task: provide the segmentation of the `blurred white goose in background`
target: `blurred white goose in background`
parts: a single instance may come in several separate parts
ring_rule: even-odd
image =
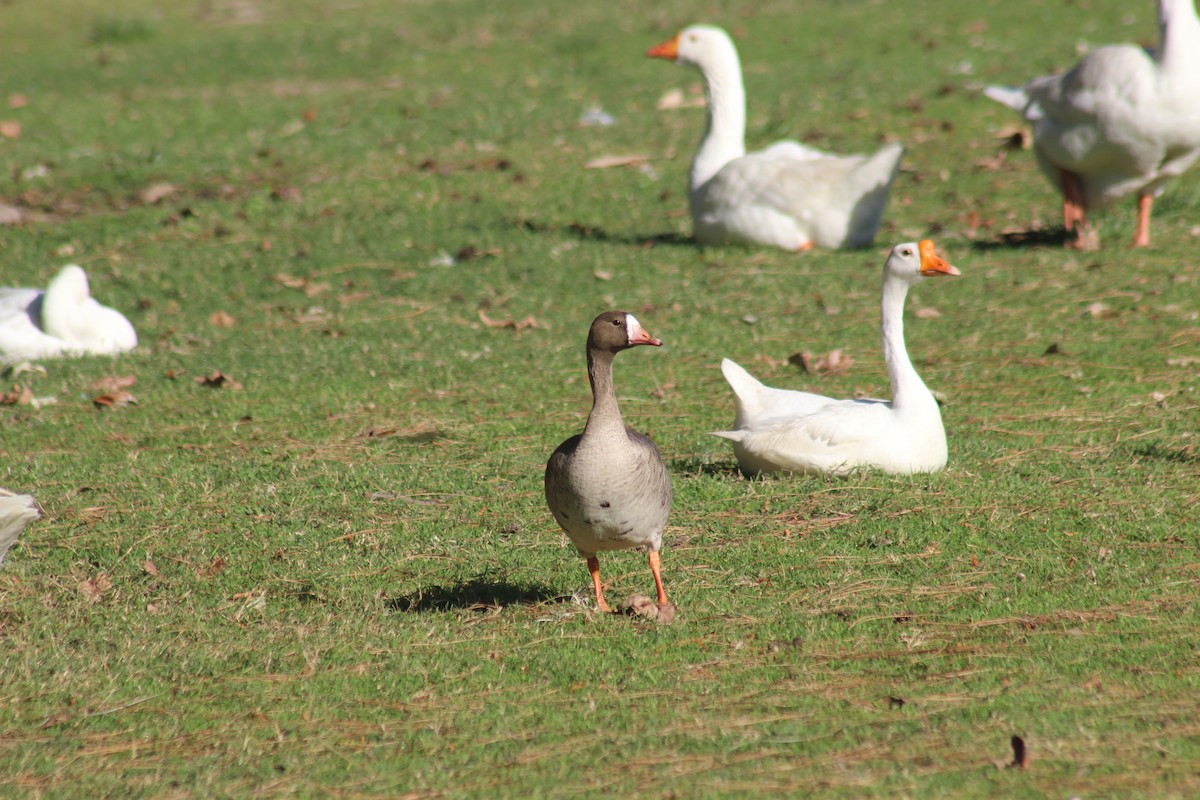
[[[892,389],[892,400],[856,399],[838,400],[810,393],[766,387],[733,361],[724,358],[721,368],[735,395],[736,411],[734,430],[714,433],[734,442],[734,450],[742,471],[749,475],[778,471],[812,474],[845,474],[858,467],[871,467],[898,474],[939,471],[947,462],[947,444],[938,403],[915,370],[906,351],[903,332],[903,309],[909,288],[928,276],[957,276],[959,271],[936,254],[932,240],[895,245],[883,268],[881,328],[884,357]]]
[[[5,489],[0,489],[0,565],[4,563],[5,556],[19,535],[29,522],[39,517],[39,513],[32,497],[28,495],[16,495]]]
[[[903,150],[900,144],[889,144],[872,156],[837,156],[791,141],[779,142],[764,150],[746,154],[744,139],[746,121],[745,96],[738,53],[727,33],[718,27],[695,25],[685,28],[677,36],[650,49],[647,55],[699,68],[707,90],[707,128],[692,164],[689,181],[689,197],[696,241],[705,244],[741,242],[769,245],[796,251],[818,246],[830,248],[865,247],[871,243],[878,229]]]
[[[91,354],[115,354],[131,350],[138,344],[134,328],[122,314],[97,302],[90,294],[88,279],[83,269],[75,264],[63,268],[51,281],[46,289],[0,288],[0,365],[10,365],[26,361]]]
[[[1018,111],[1032,124],[1034,149],[1039,167],[1063,196],[1063,219],[1066,230],[1080,233],[1075,246],[1094,247],[1095,235],[1087,226],[1087,211],[1106,207],[1120,199],[1136,193],[1139,202],[1133,246],[1148,246],[1152,201],[1162,192],[1165,182],[1184,173],[1200,156],[1200,25],[1192,0],[1158,0],[1160,43],[1153,55],[1137,45],[1104,46],[1089,53],[1066,73],[1033,79],[1022,87],[987,87],[985,95]]]

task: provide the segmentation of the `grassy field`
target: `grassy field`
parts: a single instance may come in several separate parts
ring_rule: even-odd
[[[1058,248],[1057,200],[1026,153],[1001,148],[1017,119],[978,93],[984,82],[1012,83],[1070,65],[1080,42],[1155,41],[1150,0],[884,3],[520,2],[17,0],[0,8],[0,197],[24,218],[0,237],[0,285],[41,285],[66,262],[85,265],[99,299],[128,313],[142,342],[129,356],[52,362],[4,379],[47,402],[0,406],[0,486],[35,493],[45,512],[0,567],[0,794],[13,796],[658,797],[1194,797],[1200,794],[1199,324],[1200,171],[1172,184],[1156,208],[1152,249],[1132,251],[1133,202],[1097,218],[1104,248],[1084,254]],[[787,136],[846,153],[898,139],[909,148],[875,249],[798,255],[751,248],[698,248],[689,240],[685,171],[704,122],[700,109],[656,109],[666,91],[698,92],[698,76],[642,53],[693,20],[722,24],[736,35],[746,73],[751,147]],[[770,383],[838,396],[888,393],[878,341],[878,281],[884,247],[930,235],[963,277],[923,284],[909,297],[908,348],[921,374],[943,399],[951,464],[938,476],[743,479],[727,443],[706,434],[732,422],[732,401],[717,366],[728,355]],[[663,555],[665,584],[680,613],[672,626],[594,614],[585,570],[545,509],[541,483],[546,456],[582,425],[590,404],[582,348],[591,317],[609,307],[630,309],[667,346],[621,356],[616,378],[626,421],[655,437],[674,476],[676,501]],[[602,560],[613,600],[653,587],[642,555],[624,552]],[[854,360],[844,375],[802,375],[787,357],[840,349]],[[136,405],[95,408],[105,378],[131,378]],[[1011,769],[1013,735],[1028,744],[1028,768]],[[579,124],[594,105],[616,117],[611,127]],[[630,167],[584,168],[607,156],[640,156]]]

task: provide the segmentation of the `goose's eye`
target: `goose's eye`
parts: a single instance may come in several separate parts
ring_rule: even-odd
[[[911,256],[913,251],[908,248],[904,248],[906,249],[903,249],[901,254],[906,257]]]
[[[611,321],[614,326],[621,326],[623,322],[619,319],[615,319]]]

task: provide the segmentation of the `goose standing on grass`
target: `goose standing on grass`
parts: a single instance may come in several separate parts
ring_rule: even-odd
[[[1148,246],[1152,201],[1162,192],[1165,182],[1184,173],[1200,156],[1200,25],[1192,0],[1159,0],[1160,45],[1154,55],[1135,45],[1104,46],[1089,53],[1066,73],[1034,79],[1021,88],[987,87],[985,95],[1020,112],[1032,125],[1034,149],[1039,167],[1063,196],[1064,227],[1079,234],[1069,245],[1091,249],[1097,244],[1095,234],[1087,225],[1087,211],[1102,208],[1135,193],[1139,199],[1133,246]]]
[[[946,438],[937,401],[916,372],[907,354],[903,333],[903,309],[909,288],[927,276],[959,276],[958,270],[937,255],[932,240],[895,245],[885,263],[883,273],[881,331],[885,362],[892,389],[892,400],[854,399],[837,400],[811,393],[766,387],[733,361],[724,358],[721,368],[736,397],[735,430],[714,433],[733,442],[740,468],[748,475],[778,471],[812,474],[844,474],[861,467],[873,467],[898,475],[942,470],[947,460]]]
[[[46,289],[0,288],[0,365],[52,358],[93,354],[115,354],[131,350],[137,345],[137,337],[133,327],[122,314],[97,302],[90,294],[87,275],[80,266],[70,265],[63,268],[51,281]]]
[[[745,96],[738,54],[729,36],[720,28],[695,24],[684,29],[677,36],[650,49],[647,55],[699,68],[704,78],[707,95],[707,122],[704,137],[692,163],[689,181],[689,199],[696,240],[704,245],[737,242],[763,244],[794,251],[809,250],[814,244],[828,248],[867,247],[877,232],[903,150],[900,144],[889,144],[872,156],[837,156],[791,141],[779,142],[762,151],[746,154],[744,139],[746,121]]]
[[[4,489],[0,489],[0,565],[2,565],[8,551],[27,524],[38,517],[39,513],[32,497],[28,495],[16,495]]]
[[[550,457],[545,470],[545,498],[554,517],[588,564],[597,605],[602,613],[610,610],[604,599],[597,556],[598,552],[646,546],[660,609],[668,605],[661,577],[659,551],[671,504],[672,492],[670,477],[655,445],[647,436],[624,426],[613,387],[612,366],[616,353],[638,345],[660,346],[662,342],[646,333],[631,313],[610,310],[594,318],[587,340],[587,367],[593,395],[593,406],[583,432],[563,442]]]

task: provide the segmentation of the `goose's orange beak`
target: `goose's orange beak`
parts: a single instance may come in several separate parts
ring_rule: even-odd
[[[660,58],[671,61],[677,60],[678,56],[678,50],[679,36],[677,35],[671,39],[663,42],[647,50],[646,55],[650,57]]]
[[[920,265],[920,272],[922,276],[934,276],[938,275],[953,276],[958,276],[962,273],[937,254],[933,241],[927,239],[919,241]]]

